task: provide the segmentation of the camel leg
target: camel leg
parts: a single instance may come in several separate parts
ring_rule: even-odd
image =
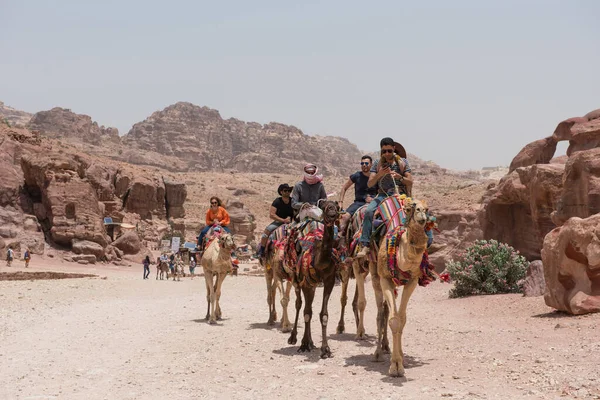
[[[267,288],[267,301],[269,312],[269,318],[267,324],[272,326],[275,322],[273,317],[275,305],[274,304],[274,293],[273,289],[274,285],[273,278],[273,269],[265,269],[265,277]]]
[[[387,330],[386,323],[386,319],[384,319],[384,303],[383,294],[380,281],[380,277],[377,271],[376,263],[369,262],[369,268],[372,278],[372,285],[374,290],[375,300],[377,308],[377,316],[376,320],[377,332],[377,346],[374,355],[375,361],[382,361],[383,350],[382,341],[383,335]]]
[[[302,294],[303,292],[305,302],[304,309],[304,317],[305,329],[303,337],[300,348],[299,347],[298,352],[302,352],[311,351],[315,347],[311,335],[312,304],[314,299],[316,288],[305,285],[302,289]]]
[[[358,300],[357,304],[358,314],[358,323],[356,339],[359,340],[363,340],[366,338],[364,324],[364,313],[366,306],[366,300],[364,283],[365,283],[366,274],[362,270],[360,266],[359,261],[353,261],[353,268],[356,281],[356,286],[358,294]]]
[[[214,313],[214,294],[213,279],[213,275],[212,271],[205,269],[205,279],[206,283],[208,310],[207,308],[206,320],[210,322],[208,323],[215,324]]]
[[[288,340],[288,344],[292,344],[292,345],[297,343],[297,329],[299,316],[301,307],[302,307],[302,299],[300,289],[297,285],[294,285],[295,292],[296,296],[296,300],[295,304],[296,308],[296,313],[294,325],[289,339]]]
[[[345,329],[345,324],[344,319],[345,309],[347,302],[347,290],[349,282],[349,271],[343,268],[341,272],[342,282],[342,287],[340,300],[341,304],[341,311],[340,318],[339,322],[337,326],[336,333],[339,334],[344,333]]]
[[[328,358],[332,357],[331,351],[328,345],[327,336],[328,309],[328,301],[334,286],[335,286],[335,274],[332,274],[332,276],[324,282],[324,290],[322,307],[320,315],[320,320],[322,328],[322,337],[321,358]]]
[[[409,300],[417,284],[417,279],[412,279],[403,287],[400,309],[396,309],[396,297],[394,293],[394,285],[390,279],[385,279],[381,281],[385,299],[390,309],[390,316],[388,322],[391,329],[393,342],[389,373],[392,376],[400,377],[404,375],[403,357],[401,345],[401,337],[403,328],[406,322],[406,308]]]
[[[218,273],[217,276],[217,280],[215,284],[215,315],[217,320],[221,320],[222,318],[222,312],[220,306],[220,302],[221,290],[223,282],[227,275],[227,273]]]
[[[292,283],[288,281],[285,284],[285,291],[282,292],[281,304],[283,308],[283,315],[281,329],[283,333],[291,331],[291,323],[289,319],[288,310],[288,306],[289,302]],[[279,285],[282,285],[282,283],[279,279]]]

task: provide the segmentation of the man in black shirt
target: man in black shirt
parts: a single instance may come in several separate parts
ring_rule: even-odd
[[[343,209],[343,203],[346,191],[353,185],[355,186],[355,195],[354,202],[345,210],[346,212],[341,219],[340,228],[341,236],[345,236],[346,232],[346,227],[352,216],[359,208],[368,203],[377,195],[377,188],[373,187],[369,188],[367,184],[370,176],[370,171],[372,164],[372,158],[368,155],[366,155],[361,158],[361,170],[352,174],[342,188],[340,195],[340,205]]]
[[[273,221],[272,223],[268,225],[263,233],[258,251],[258,256],[262,258],[269,235],[277,228],[285,223],[290,223],[293,217],[293,211],[290,194],[291,196],[292,187],[286,183],[280,185],[278,188],[278,194],[281,196],[274,200],[270,208],[269,214]]]

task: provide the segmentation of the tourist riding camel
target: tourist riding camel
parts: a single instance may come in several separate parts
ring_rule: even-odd
[[[370,172],[372,164],[372,158],[368,155],[364,155],[360,161],[361,170],[356,172],[350,176],[348,180],[342,187],[339,200],[340,206],[343,210],[343,204],[346,191],[354,184],[355,194],[354,202],[345,210],[346,212],[342,217],[340,224],[340,237],[345,238],[348,223],[356,211],[361,207],[370,202],[377,194],[377,188],[368,186],[368,181],[370,177]]]
[[[257,253],[258,257],[260,258],[264,256],[264,252],[269,236],[275,229],[284,224],[292,221],[294,214],[291,202],[291,194],[292,188],[286,183],[279,185],[279,186],[277,191],[280,197],[276,198],[270,206],[269,215],[273,222],[266,227],[261,238],[260,246]]]
[[[377,187],[378,191],[378,195],[369,204],[365,212],[360,240],[361,250],[357,253],[357,257],[362,258],[366,257],[369,251],[369,244],[372,231],[373,216],[377,208],[386,197],[395,194],[403,194],[410,195],[413,181],[411,173],[411,169],[407,159],[406,149],[399,143],[395,142],[392,138],[387,137],[380,140],[380,146],[381,158],[375,161],[371,168],[370,175],[368,182],[368,187]]]
[[[303,206],[309,205],[316,206],[318,201],[327,199],[327,194],[323,182],[323,175],[318,174],[318,167],[314,164],[308,164],[303,167],[304,175],[303,180],[295,184],[291,197],[292,207],[297,214]]]
[[[202,248],[204,244],[204,238],[209,231],[213,227],[220,227],[226,231],[227,233],[231,233],[227,227],[230,223],[230,217],[228,213],[224,207],[222,201],[218,197],[214,196],[210,200],[210,207],[206,213],[206,226],[202,230],[198,238],[198,242],[197,244],[199,248]]]

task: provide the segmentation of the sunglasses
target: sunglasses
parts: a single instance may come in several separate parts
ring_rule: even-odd
[[[392,149],[382,149],[381,152],[382,154],[389,153],[394,153],[394,150]]]
[[[212,202],[209,204],[214,205],[218,205],[218,203],[216,202]]]
[[[368,165],[371,163],[369,162],[360,162],[360,165]]]
[[[288,193],[292,191],[289,189],[284,189],[283,188],[282,193],[286,193],[287,192]]]

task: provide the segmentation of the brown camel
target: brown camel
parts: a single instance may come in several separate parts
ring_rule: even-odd
[[[236,247],[232,234],[224,233],[221,236],[211,241],[202,256],[201,263],[204,270],[206,284],[208,309],[207,310],[206,319],[211,324],[215,324],[217,320],[221,320],[222,314],[219,303],[222,284],[226,276],[231,270],[232,266],[231,259],[231,253]],[[213,277],[216,277],[216,283]]]
[[[405,231],[400,237],[396,251],[396,270],[402,276],[404,285],[399,309],[396,305],[397,295],[395,291],[400,284],[398,279],[394,279],[388,265],[387,236],[382,237],[379,246],[377,265],[371,267],[373,282],[378,310],[377,318],[378,336],[377,348],[375,354],[375,359],[379,361],[384,350],[384,345],[381,337],[386,333],[385,318],[389,310],[388,323],[392,332],[392,352],[389,371],[390,376],[404,376],[403,356],[401,339],[406,320],[406,313],[408,302],[422,275],[420,266],[427,246],[427,236],[425,232],[425,228],[428,218],[426,205],[418,200],[405,204],[404,210],[406,214]]]
[[[294,281],[296,296],[296,314],[294,327],[288,340],[288,344],[295,344],[297,340],[297,332],[298,320],[302,303],[301,290],[305,301],[304,315],[305,329],[299,352],[311,351],[315,347],[311,335],[312,304],[318,282],[322,282],[324,287],[323,302],[320,314],[320,320],[322,328],[322,335],[321,358],[327,358],[332,356],[327,340],[328,302],[335,283],[337,265],[334,259],[334,227],[339,215],[339,208],[336,201],[323,200],[319,203],[323,211],[323,217],[324,229],[321,237],[313,232],[302,238],[306,240],[312,233],[314,239],[313,248],[305,248],[301,251],[294,269]],[[286,248],[286,262],[290,262],[288,255],[291,254],[289,250],[295,251],[299,238],[296,231],[290,234]]]
[[[353,258],[358,251],[358,248],[353,248],[352,254],[348,254],[348,258],[344,266],[340,272],[342,283],[342,291],[340,299],[341,305],[341,311],[340,320],[337,327],[337,333],[340,334],[345,331],[345,325],[344,318],[347,299],[347,287],[351,278],[356,278],[356,286],[352,306],[357,329],[356,339],[361,340],[366,338],[364,326],[364,312],[366,305],[366,299],[364,285],[365,279],[369,272],[369,261],[366,259],[359,259]],[[345,237],[349,247],[357,230],[362,224],[365,206],[363,206],[354,213],[347,227]]]
[[[265,277],[267,285],[267,301],[269,308],[269,316],[268,325],[273,325],[277,319],[277,313],[275,303],[276,292],[279,290],[281,298],[281,305],[283,309],[283,313],[281,323],[281,332],[291,332],[291,324],[288,314],[288,306],[289,302],[293,276],[288,275],[283,268],[283,264],[284,248],[287,238],[283,238],[280,244],[270,241],[267,246],[264,259],[261,257],[261,263],[264,263],[265,273]],[[285,290],[284,287],[284,280],[285,282]]]

